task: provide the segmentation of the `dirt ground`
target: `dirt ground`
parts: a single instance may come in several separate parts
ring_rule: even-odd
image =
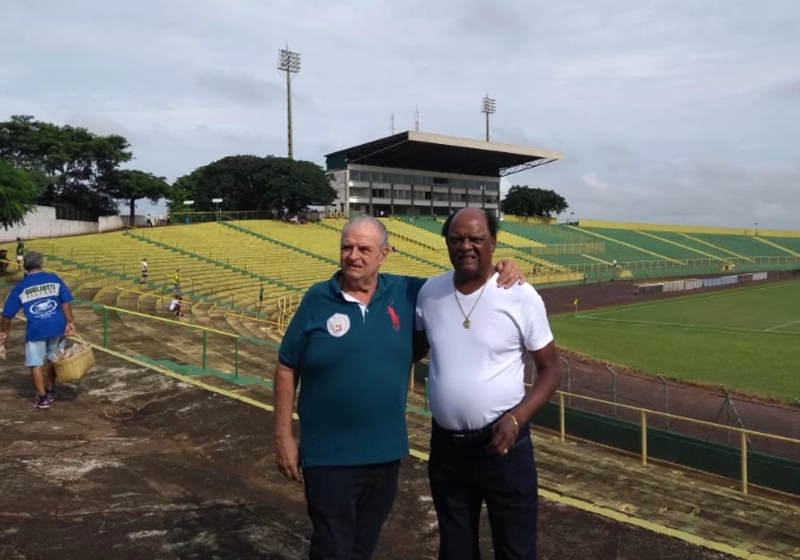
[[[301,485],[287,482],[273,468],[272,413],[204,390],[97,352],[98,367],[76,386],[64,386],[50,411],[37,411],[32,405],[30,380],[21,363],[21,337],[18,331],[9,345],[9,361],[0,366],[0,559],[22,560],[84,560],[92,558],[135,559],[245,559],[296,560],[306,557],[310,526],[306,515]],[[590,560],[656,558],[668,560],[728,560],[729,556],[541,499],[540,546],[541,559]],[[424,462],[411,458],[404,461],[399,494],[393,513],[384,530],[376,560],[435,559],[438,540]],[[483,558],[492,558],[487,523],[484,518]]]
[[[720,388],[670,380],[661,380],[653,376],[622,367],[612,366],[562,350],[562,355],[569,370],[569,386],[565,378],[561,390],[611,401],[616,393],[616,402],[716,423],[795,438],[800,437],[800,407],[740,393],[732,392],[728,395]],[[634,281],[615,281],[603,283],[544,289],[540,291],[550,314],[573,312],[575,298],[579,299],[581,311],[653,300],[679,297],[728,289],[731,287],[718,287],[648,295],[637,295]],[[736,434],[722,430],[716,430],[680,421],[651,417],[648,421],[651,426],[727,444],[737,445]],[[800,461],[800,446],[752,436],[749,441],[751,449]],[[638,413],[573,399],[570,405],[637,422]],[[760,284],[782,281],[800,282],[800,276],[791,277],[775,272]]]

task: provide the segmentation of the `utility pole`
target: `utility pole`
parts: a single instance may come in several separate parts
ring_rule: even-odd
[[[488,98],[488,94],[483,98],[482,103],[481,112],[485,113],[485,133],[486,141],[489,142],[490,140],[490,115],[496,113],[496,100],[492,98]]]
[[[292,115],[291,76],[300,72],[300,53],[289,50],[287,44],[287,48],[279,50],[279,59],[277,69],[286,74],[287,97],[287,132],[288,158],[293,160],[293,138]]]

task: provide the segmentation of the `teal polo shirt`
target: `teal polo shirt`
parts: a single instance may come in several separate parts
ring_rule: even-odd
[[[405,414],[407,386],[412,360],[412,348],[416,297],[425,279],[379,273],[377,288],[363,316],[358,304],[344,299],[340,285],[341,270],[328,281],[315,284],[306,293],[286,331],[279,352],[280,363],[300,373],[298,412],[300,420],[300,453],[302,466],[352,466],[382,463],[396,460],[409,454]]]

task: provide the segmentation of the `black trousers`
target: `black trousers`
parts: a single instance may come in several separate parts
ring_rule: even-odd
[[[537,552],[538,486],[536,467],[528,424],[521,425],[518,439],[505,456],[489,456],[483,450],[492,437],[489,429],[481,433],[467,434],[445,430],[434,422],[431,440],[431,453],[428,467],[431,490],[439,524],[440,540],[439,560],[480,560],[479,525],[482,503],[486,502],[496,560],[535,560]]]
[[[313,528],[309,554],[309,560],[369,560],[373,556],[381,530],[391,511],[397,492],[400,460],[374,465],[344,467],[309,467],[304,469],[305,492],[308,512]]]

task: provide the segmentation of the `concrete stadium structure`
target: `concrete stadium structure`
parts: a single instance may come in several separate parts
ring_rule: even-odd
[[[500,199],[500,178],[564,158],[563,154],[555,151],[411,131],[400,133],[334,152],[326,155],[326,167],[338,196],[334,203],[335,210],[344,214],[397,215],[446,215],[451,211],[470,206],[479,206],[498,216]]]

